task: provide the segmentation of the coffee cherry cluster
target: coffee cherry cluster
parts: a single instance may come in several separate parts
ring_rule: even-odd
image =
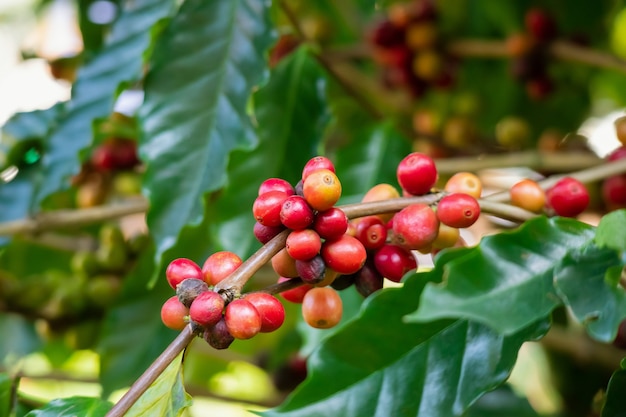
[[[548,214],[552,214],[565,217],[575,217],[582,213],[588,206],[590,200],[589,193],[585,185],[575,178],[569,177],[563,177],[545,192],[538,183],[529,179],[524,179],[513,185],[509,191],[512,204],[529,211],[538,213],[544,211]]]
[[[271,332],[276,330],[283,324],[285,316],[284,308],[278,299],[270,294],[261,292],[248,293],[227,303],[222,295],[215,291],[214,286],[230,275],[242,264],[242,260],[234,253],[227,251],[219,251],[206,258],[202,268],[192,260],[185,258],[179,258],[171,261],[166,270],[166,277],[170,286],[176,290],[176,295],[166,300],[161,309],[161,319],[167,327],[180,331],[190,322],[199,332],[201,329],[204,339],[215,349],[225,349],[236,339],[249,339],[261,332]]]
[[[510,70],[513,77],[517,80],[524,83],[528,96],[533,99],[543,99],[553,91],[553,82],[548,74],[548,47],[550,42],[554,40],[557,35],[557,28],[555,20],[544,10],[537,8],[527,10],[524,21],[525,32],[510,35],[506,42],[508,51],[512,58]]]
[[[389,10],[386,18],[377,25],[370,35],[370,42],[374,49],[374,57],[382,65],[384,72],[384,79],[389,86],[395,88],[406,88],[416,97],[422,96],[429,87],[446,88],[453,84],[454,74],[454,63],[451,57],[446,54],[441,44],[441,37],[437,25],[437,13],[432,0],[414,0],[408,3],[399,3],[392,6]]]

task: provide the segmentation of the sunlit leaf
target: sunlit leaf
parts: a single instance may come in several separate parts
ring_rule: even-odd
[[[52,400],[42,408],[30,411],[25,417],[73,417],[77,416],[86,417],[104,417],[112,405],[110,402],[97,398],[83,397],[76,396],[67,398]]]
[[[617,233],[616,231],[626,230],[626,209],[622,209],[613,211],[603,216],[597,228],[595,241],[598,246],[603,247],[607,247],[615,250],[626,251],[626,241],[622,233]]]

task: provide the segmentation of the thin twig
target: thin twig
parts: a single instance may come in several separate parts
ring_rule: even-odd
[[[138,199],[127,203],[113,205],[99,206],[88,208],[72,210],[59,210],[48,212],[43,212],[31,218],[5,222],[0,224],[0,236],[4,236],[24,233],[29,234],[36,234],[45,231],[55,229],[61,227],[70,227],[81,226],[117,218],[127,215],[145,212],[148,208],[148,202],[144,199]]]
[[[140,377],[136,380],[130,388],[124,395],[112,408],[106,415],[106,417],[122,417],[170,364],[187,346],[192,341],[195,336],[190,325],[187,325],[176,338],[161,354]]]

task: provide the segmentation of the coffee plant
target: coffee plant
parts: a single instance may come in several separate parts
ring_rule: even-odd
[[[240,404],[265,417],[346,416],[512,416],[614,417],[626,414],[626,115],[613,116],[600,150],[581,127],[587,119],[626,107],[626,4],[620,0],[584,2],[406,0],[402,1],[115,0],[116,19],[99,25],[88,18],[92,0],[76,0],[84,50],[78,55],[48,61],[51,75],[71,86],[71,98],[46,109],[16,113],[0,129],[0,416],[134,416],[227,415],[221,411],[193,411],[202,398]],[[81,352],[96,356],[97,369],[86,379],[97,386],[96,393],[44,398],[32,392],[33,380],[82,382],[70,365]],[[514,368],[539,371],[541,378],[526,372],[523,385],[513,380]],[[137,107],[121,106],[130,96],[143,98]],[[537,384],[553,393],[546,407],[545,394],[530,388]]]

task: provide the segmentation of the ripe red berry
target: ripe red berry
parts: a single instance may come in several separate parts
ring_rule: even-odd
[[[91,158],[92,165],[98,170],[102,171],[121,170],[133,168],[140,162],[137,155],[137,145],[134,140],[121,138],[109,138],[96,148]]]
[[[626,146],[623,146],[616,149],[610,153],[607,157],[607,161],[611,161],[609,162],[620,160],[626,158]]]
[[[337,292],[330,287],[318,287],[312,289],[306,293],[302,302],[302,311],[303,317],[306,323],[315,328],[321,328],[325,329],[333,327],[339,323],[341,319],[343,310],[343,306],[341,298]]]
[[[341,195],[342,187],[338,178],[335,173],[327,169],[317,169],[309,174],[303,183],[303,194],[306,201],[312,208],[318,211],[324,211],[332,208],[339,199]]]
[[[277,235],[284,230],[285,230],[284,226],[266,226],[256,221],[253,228],[253,232],[256,238],[260,243],[264,244],[268,242]]]
[[[285,319],[285,311],[283,306],[277,298],[270,294],[259,292],[247,293],[243,298],[254,306],[261,316],[261,332],[271,332],[277,330],[283,323]]]
[[[196,323],[204,327],[210,327],[215,325],[222,317],[222,313],[225,305],[223,299],[218,293],[209,290],[198,295],[191,304],[189,311],[190,319]]]
[[[327,266],[340,274],[351,274],[357,272],[363,265],[367,257],[366,251],[363,245],[359,240],[352,236],[344,235],[337,239],[325,241],[322,245],[321,251],[321,255]]]
[[[527,30],[533,37],[539,41],[550,41],[556,36],[557,30],[556,23],[552,17],[544,10],[537,8],[533,8],[528,10],[525,16],[525,26]]]
[[[166,269],[166,278],[170,286],[175,289],[180,282],[187,278],[203,279],[203,275],[200,266],[190,259],[184,258],[178,258],[171,261]]]
[[[302,180],[305,181],[308,176],[313,172],[319,169],[325,169],[329,170],[335,174],[335,169],[334,165],[331,160],[326,157],[322,156],[317,156],[310,159],[305,165],[302,172]]]
[[[258,222],[266,226],[273,226],[271,227],[281,226],[280,214],[283,202],[288,198],[287,194],[281,191],[270,191],[258,196],[253,203],[253,215]]]
[[[415,152],[406,156],[399,164],[396,172],[398,181],[403,190],[407,193],[413,195],[422,195],[428,193],[435,183],[438,176],[436,167],[434,161],[428,156],[421,153]]]
[[[387,236],[387,229],[380,218],[376,216],[368,216],[355,220],[355,236],[364,246],[368,250],[378,249],[385,244]]]
[[[476,199],[466,194],[458,193],[453,193],[442,198],[437,205],[437,218],[443,223],[449,226],[457,228],[465,228],[474,224],[480,215],[480,206]]]
[[[189,312],[188,308],[186,307],[179,301],[177,296],[173,296],[166,300],[161,309],[161,319],[164,325],[169,328],[175,330],[182,330],[187,324],[185,319]]]
[[[215,326],[205,329],[203,337],[207,343],[211,346],[216,349],[225,349],[229,347],[232,343],[234,341],[234,337],[230,333],[226,325],[224,318],[222,318]]]
[[[322,244],[320,236],[312,229],[304,229],[300,230],[295,230],[290,233],[286,241],[286,247],[287,251],[292,258],[302,261],[307,261],[315,256],[319,253]]]
[[[417,261],[411,252],[399,246],[388,244],[379,249],[374,255],[374,264],[376,268],[383,276],[392,281],[396,282],[400,282],[403,276],[408,272],[417,268]]]
[[[428,205],[419,203],[409,205],[393,216],[393,242],[408,249],[418,249],[427,245],[433,242],[437,236],[439,228],[439,221],[436,214]]]
[[[216,285],[237,269],[243,262],[239,256],[232,252],[228,251],[220,251],[214,253],[207,258],[202,267],[203,276],[206,283],[210,285]]]
[[[294,230],[298,230],[306,228],[313,223],[315,216],[312,209],[303,197],[296,195],[292,195],[283,202],[280,212],[280,222],[286,227]]]
[[[320,237],[326,239],[334,239],[339,237],[347,231],[348,227],[348,219],[344,212],[341,209],[333,207],[325,211],[318,212],[313,223],[313,227]]]
[[[575,217],[584,211],[588,205],[590,200],[588,192],[584,185],[579,181],[571,177],[565,177],[560,180],[551,188],[546,192],[547,206],[553,209],[557,216],[571,217]]]
[[[602,196],[605,203],[610,210],[626,207],[626,175],[617,175],[605,179],[602,184]]]
[[[279,178],[269,178],[262,182],[259,187],[258,194],[259,196],[267,192],[272,191],[281,191],[290,196],[295,194],[295,190],[293,186],[287,181],[283,179]]]
[[[244,299],[235,299],[226,306],[224,317],[227,329],[232,336],[237,339],[250,339],[260,332],[262,324],[261,316],[254,306],[248,301]]]
[[[354,285],[357,290],[363,297],[367,297],[373,293],[383,288],[384,278],[383,276],[376,268],[373,260],[368,259],[364,265],[354,276]]]
[[[314,287],[308,284],[304,284],[299,286],[292,289],[281,292],[280,295],[286,300],[290,302],[298,304],[302,303],[303,298],[308,291]],[[279,277],[278,282],[279,283],[291,280],[289,278],[283,277]]]

